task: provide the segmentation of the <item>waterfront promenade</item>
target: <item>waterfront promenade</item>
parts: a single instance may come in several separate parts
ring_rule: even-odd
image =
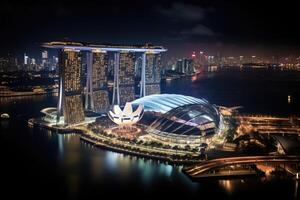
[[[150,145],[141,144],[134,142],[121,140],[115,137],[110,137],[103,134],[97,134],[92,131],[88,129],[86,124],[82,124],[72,127],[67,128],[62,126],[57,126],[46,123],[41,120],[35,119],[29,119],[28,124],[32,127],[40,127],[55,131],[59,134],[70,133],[75,133],[79,134],[81,139],[98,147],[107,149],[118,152],[142,157],[155,159],[168,162],[175,164],[193,164],[203,161],[199,157],[199,153],[191,151],[176,149],[167,149],[154,146]]]

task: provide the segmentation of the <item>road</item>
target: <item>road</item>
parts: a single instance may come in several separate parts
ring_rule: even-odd
[[[195,178],[200,177],[206,173],[210,170],[226,166],[240,164],[245,164],[266,163],[271,163],[269,162],[276,163],[300,163],[300,156],[245,156],[243,157],[237,157],[223,158],[206,161],[195,165],[190,167],[184,168],[183,171],[188,175],[193,178]]]

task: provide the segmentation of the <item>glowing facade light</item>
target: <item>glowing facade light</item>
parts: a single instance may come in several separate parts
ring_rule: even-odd
[[[195,58],[196,57],[196,53],[194,51],[192,54],[192,58]]]

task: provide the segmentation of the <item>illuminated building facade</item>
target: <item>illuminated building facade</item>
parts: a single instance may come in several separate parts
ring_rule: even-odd
[[[135,86],[134,88],[135,80],[135,56],[133,52],[130,52],[122,51],[120,52],[116,52],[115,54],[115,58],[114,79],[114,87],[113,100],[113,104],[117,104],[118,105],[123,106],[127,103],[125,102],[130,102],[134,100],[135,98]]]
[[[85,109],[90,109],[95,112],[101,113],[102,112],[107,112],[109,108],[110,104],[109,103],[109,99],[107,87],[108,62],[108,56],[107,52],[103,51],[99,51],[93,50],[95,51],[89,52],[87,54],[87,82],[86,87],[87,85],[86,92]]]
[[[147,53],[145,54],[146,58],[145,75],[145,94],[140,96],[143,96],[155,94],[160,94],[160,90],[161,72],[161,54],[151,53]]]
[[[122,52],[120,53],[119,66],[119,87],[120,101],[119,105],[123,106],[124,104],[125,106],[126,102],[130,102],[134,100],[135,98],[135,90],[134,86],[135,80],[134,82],[135,74],[135,57],[134,53],[130,52]]]
[[[176,68],[177,72],[189,75],[193,74],[195,72],[194,67],[194,60],[192,59],[185,58],[177,60],[176,64]]]
[[[188,75],[193,75],[191,74],[195,73],[194,64],[194,60],[192,59],[184,59],[184,65],[185,73]]]
[[[64,124],[75,124],[84,121],[84,113],[82,101],[82,89],[81,80],[82,76],[81,67],[81,59],[80,52],[72,49],[62,49],[60,53],[60,80],[59,97],[57,117],[58,122],[63,112],[64,120]]]
[[[116,105],[124,106],[128,102],[135,100],[135,75],[138,70],[136,68],[136,53],[142,54],[140,62],[141,67],[140,72],[141,76],[140,93],[141,97],[152,94],[160,94],[161,66],[161,53],[167,51],[164,47],[145,44],[147,45],[125,45],[91,44],[76,42],[50,42],[43,44],[43,47],[57,49],[61,49],[62,53],[62,61],[69,60],[65,54],[69,54],[66,52],[71,52],[78,57],[79,52],[85,52],[87,55],[87,75],[86,90],[85,109],[97,112],[105,112],[109,106],[108,93],[106,88],[108,72],[108,60],[107,56],[109,51],[114,54],[113,64],[114,78],[114,83],[112,99],[112,105]],[[73,63],[69,61],[66,63],[62,63],[63,68],[73,69]],[[76,73],[69,76],[73,79],[72,81],[77,83],[77,78]],[[61,88],[60,97],[65,97],[62,94],[64,85],[61,81]],[[60,74],[63,81],[65,76],[65,75],[63,70]],[[63,105],[63,98],[60,98],[59,105]],[[76,105],[79,105],[80,98],[77,98]],[[60,108],[58,113],[64,109]],[[81,121],[79,120],[69,120],[72,121]],[[80,108],[78,112],[82,113]],[[70,110],[68,107],[66,111]],[[80,89],[76,92],[79,93]],[[79,60],[78,63],[82,63]],[[78,64],[79,67],[82,64]]]

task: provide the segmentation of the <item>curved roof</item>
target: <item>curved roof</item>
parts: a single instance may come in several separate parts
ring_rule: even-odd
[[[40,111],[42,113],[46,115],[52,115],[50,116],[55,115],[56,115],[57,109],[58,108],[52,107],[47,107],[49,108],[45,108]]]
[[[135,105],[143,104],[144,106],[144,111],[152,111],[156,112],[165,113],[175,108],[180,107],[185,105],[196,104],[209,104],[208,100],[196,98],[194,97],[177,94],[155,94],[153,95],[146,96],[136,100],[132,101],[132,104]]]
[[[202,136],[214,134],[215,133],[215,129],[219,127],[220,117],[218,112],[212,104],[201,103],[199,104],[194,104],[186,105],[179,107],[173,109],[162,115],[153,122],[148,128],[154,129],[164,134],[189,135],[202,135]]]
[[[218,111],[215,106],[210,104],[207,100],[201,98],[197,98],[178,94],[156,94],[143,97],[144,98],[137,99],[132,102],[133,105],[144,104],[144,111],[149,111],[158,112],[162,114],[153,121],[151,125],[147,128],[151,132],[166,135],[199,136],[203,136],[210,135],[214,134],[219,127],[220,119],[220,115]]]

